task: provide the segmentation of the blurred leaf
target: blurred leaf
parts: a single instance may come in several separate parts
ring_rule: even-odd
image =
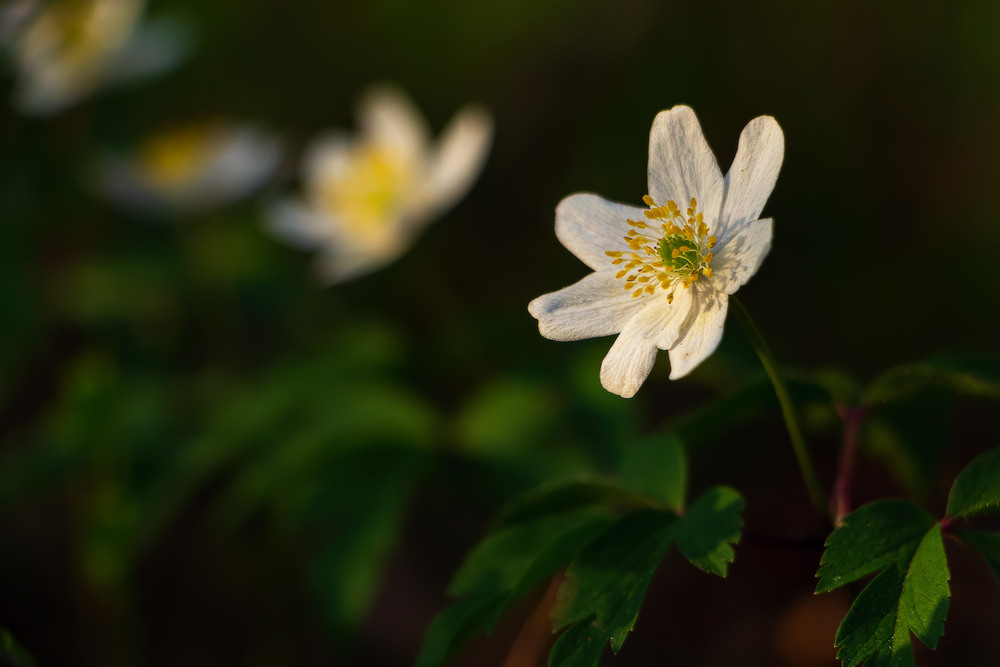
[[[497,607],[503,604],[507,597],[506,592],[483,597],[471,596],[452,604],[434,618],[426,632],[423,645],[416,661],[417,667],[435,667],[446,664],[448,659],[462,646],[474,637],[486,626],[495,615]]]
[[[449,586],[449,595],[464,597],[439,615],[431,625],[418,661],[418,666],[442,665],[458,647],[484,628],[489,632],[515,601],[568,563],[575,553],[615,521],[608,512],[585,509],[550,516],[516,525],[488,536],[469,553]]]
[[[940,525],[936,524],[899,554],[899,558],[874,579],[858,596],[838,629],[835,643],[839,650],[838,656],[846,667],[853,667],[867,661],[869,665],[914,665],[910,632],[933,650],[944,631],[944,621],[948,613],[950,591],[948,582],[950,577],[941,537]]]
[[[984,531],[973,531],[970,530],[958,532],[960,538],[977,549],[984,558],[994,573],[998,580],[1000,580],[1000,532]]]
[[[980,354],[969,352],[953,352],[932,357],[923,361],[896,367],[885,372],[872,381],[864,393],[864,405],[876,405],[899,400],[923,388],[932,387],[969,395],[990,398],[1000,398],[1000,359],[993,355]]]
[[[548,663],[551,667],[593,667],[597,665],[608,644],[608,639],[603,629],[596,620],[596,615],[573,624],[560,635],[550,651]]]
[[[627,485],[664,503],[666,507],[678,511],[683,509],[686,497],[688,470],[688,463],[681,443],[673,434],[669,433],[650,438],[626,448],[621,466],[621,474]]]
[[[626,507],[660,507],[660,502],[643,494],[639,493],[619,482],[595,477],[581,477],[575,479],[554,481],[527,492],[500,509],[493,521],[494,528],[499,528],[571,510],[598,505],[608,505]]]
[[[816,576],[820,579],[816,589],[817,593],[827,592],[886,568],[891,564],[904,561],[915,546],[933,525],[932,517],[923,509],[902,500],[880,500],[858,509],[846,517],[842,525],[832,532],[827,541]]]
[[[36,667],[37,663],[34,658],[17,643],[9,631],[4,628],[0,628],[0,664],[4,667]]]
[[[555,398],[547,387],[535,384],[519,378],[501,377],[490,382],[475,393],[463,407],[456,419],[457,436],[464,450],[475,453],[502,454],[531,447],[542,441],[557,428]]]
[[[744,501],[741,495],[733,489],[719,486],[708,490],[694,502],[686,514],[677,521],[672,530],[677,547],[687,560],[703,571],[723,577],[727,575],[729,563],[733,561],[735,554],[732,545],[739,543],[743,523],[740,515],[744,507]]]
[[[635,623],[649,584],[672,539],[672,528],[676,519],[674,513],[643,509],[624,516],[575,556],[560,587],[552,616],[555,630],[578,622],[594,628],[585,632],[578,629],[560,639],[553,648],[553,656],[562,657],[568,662],[555,662],[550,656],[550,664],[596,665],[605,643],[610,640],[613,652],[618,652]],[[582,640],[587,640],[586,649],[573,648],[572,644]]]
[[[979,456],[966,466],[958,475],[949,494],[946,515],[953,518],[965,518],[1000,511],[1000,447]]]

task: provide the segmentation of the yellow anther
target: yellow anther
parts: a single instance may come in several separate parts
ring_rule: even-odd
[[[707,278],[711,278],[712,274],[712,270],[711,267],[704,267],[702,270],[702,274]]]
[[[703,222],[699,221],[697,225],[698,236],[703,236],[707,233],[708,229],[707,225]]]
[[[669,210],[673,212],[678,212],[679,208],[677,204],[672,200],[668,200],[667,204],[666,205],[668,209]]]
[[[642,197],[642,199],[647,205],[651,207],[655,206],[655,202],[650,195],[647,194]]]
[[[692,209],[696,209],[697,207],[697,202],[696,198],[692,197],[690,201],[689,205]]]
[[[707,252],[703,258],[703,260],[706,264],[711,262],[713,257],[713,253],[709,252],[708,254]]]
[[[623,253],[620,251],[605,251],[605,254],[610,257],[615,258],[621,257]]]
[[[668,304],[672,304],[673,298],[674,300],[674,296],[673,292],[671,292],[667,294],[667,300]]]
[[[629,270],[621,270],[615,274],[616,279],[620,279],[626,275],[627,275],[628,271]]]
[[[712,248],[716,245],[717,241],[717,237],[715,236],[711,236],[707,239],[706,246],[706,247],[710,249]]]
[[[680,252],[677,248],[674,248],[671,253],[671,257],[675,259],[679,256]]]
[[[652,285],[647,285],[644,291],[650,294],[654,293],[655,289],[656,288]]]
[[[686,253],[691,251],[691,248],[685,245],[681,246],[677,249],[681,254]]]
[[[704,217],[703,214],[704,213],[698,212],[696,216],[696,220],[699,222],[703,222]]]
[[[613,260],[612,260],[611,264],[614,265],[618,265],[626,261],[622,258],[618,258]]]
[[[691,240],[692,240],[693,236],[693,231],[689,228],[685,228],[684,231],[684,235],[686,239]]]
[[[642,288],[635,290],[632,294],[632,298],[637,298],[643,293],[643,289]]]

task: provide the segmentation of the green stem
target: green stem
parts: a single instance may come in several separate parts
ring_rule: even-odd
[[[771,352],[745,307],[735,296],[730,296],[730,303],[734,306],[733,311],[746,333],[774,387],[792,444],[798,464],[812,503],[824,516],[827,512],[826,503],[816,473],[809,455],[790,396]]]

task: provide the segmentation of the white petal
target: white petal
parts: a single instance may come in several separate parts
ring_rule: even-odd
[[[721,242],[736,233],[742,225],[758,219],[777,179],[784,155],[784,138],[782,130],[773,117],[762,116],[752,120],[742,131],[737,152],[726,178],[725,199],[719,229],[715,232]]]
[[[565,247],[594,270],[601,271],[617,270],[611,263],[612,259],[606,255],[606,251],[630,251],[623,238],[630,228],[626,219],[643,220],[643,209],[612,202],[594,194],[578,193],[564,198],[556,208],[555,223],[556,236]]]
[[[553,340],[568,341],[610,335],[620,332],[627,321],[643,306],[642,299],[633,298],[623,287],[624,283],[609,274],[596,272],[588,275],[577,283],[558,291],[538,297],[529,304],[528,310],[539,322],[540,333],[545,337]]]
[[[319,183],[335,174],[341,174],[350,169],[350,156],[354,146],[354,142],[347,133],[341,130],[333,130],[319,136],[311,141],[302,160],[301,171],[307,186],[315,187]]]
[[[273,174],[282,156],[282,145],[277,139],[260,129],[250,126],[243,126],[226,129],[219,140],[218,148],[205,168],[199,188],[199,196],[190,205],[203,207],[219,205],[238,199],[260,188]]]
[[[704,212],[707,221],[716,220],[721,208],[724,185],[724,180],[715,158],[702,132],[701,127],[692,109],[685,106],[677,106],[659,113],[654,120],[650,135],[648,174],[649,193],[660,206],[672,199],[685,211],[691,198],[697,198],[700,211]]]
[[[444,129],[434,152],[429,158],[424,186],[425,196],[423,217],[436,217],[452,206],[464,195],[480,172],[487,156],[493,135],[493,121],[488,112],[481,107],[466,107],[457,113],[454,119]]]
[[[626,398],[633,396],[651,371],[657,354],[657,339],[661,334],[664,320],[671,315],[667,312],[665,298],[661,300],[648,299],[641,310],[627,322],[603,361],[600,374],[602,385],[609,391]]]
[[[726,294],[733,294],[755,274],[771,246],[773,231],[773,219],[755,220],[745,225],[717,252],[712,264],[712,277],[710,281],[714,288]]]
[[[290,245],[305,250],[312,250],[329,241],[328,225],[322,217],[314,213],[298,201],[288,200],[282,200],[273,203],[265,209],[264,221],[265,227],[276,237]]]
[[[360,100],[357,113],[360,127],[369,139],[398,152],[407,159],[418,159],[426,149],[429,143],[430,132],[426,122],[421,113],[401,90],[393,86],[380,85],[367,90]]]
[[[650,325],[656,330],[656,342],[658,349],[667,350],[674,346],[683,333],[694,301],[695,290],[691,288],[686,289],[682,287],[675,290],[672,303],[658,309],[660,320]],[[650,298],[665,299],[663,295],[658,293]]]
[[[674,380],[684,377],[713,352],[721,341],[728,304],[728,296],[714,290],[706,285],[700,287],[698,292],[694,295],[694,302],[682,335],[669,352],[671,368],[670,379]]]
[[[170,19],[156,19],[140,27],[110,65],[106,77],[110,81],[123,81],[143,78],[164,72],[176,66],[191,52],[193,41],[190,29],[184,24]]]

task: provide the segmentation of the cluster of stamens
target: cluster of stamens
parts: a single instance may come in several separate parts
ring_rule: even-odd
[[[624,238],[631,251],[606,251],[606,255],[612,258],[612,265],[621,266],[615,277],[624,280],[624,287],[635,299],[645,294],[653,294],[658,287],[666,291],[667,302],[671,304],[678,284],[687,289],[698,280],[700,275],[708,278],[713,274],[710,265],[713,256],[710,250],[716,245],[717,237],[708,235],[709,229],[697,207],[696,199],[692,198],[684,216],[674,200],[669,200],[663,205],[659,205],[647,194],[643,199],[649,209],[643,212],[646,220],[626,220],[630,228]]]

